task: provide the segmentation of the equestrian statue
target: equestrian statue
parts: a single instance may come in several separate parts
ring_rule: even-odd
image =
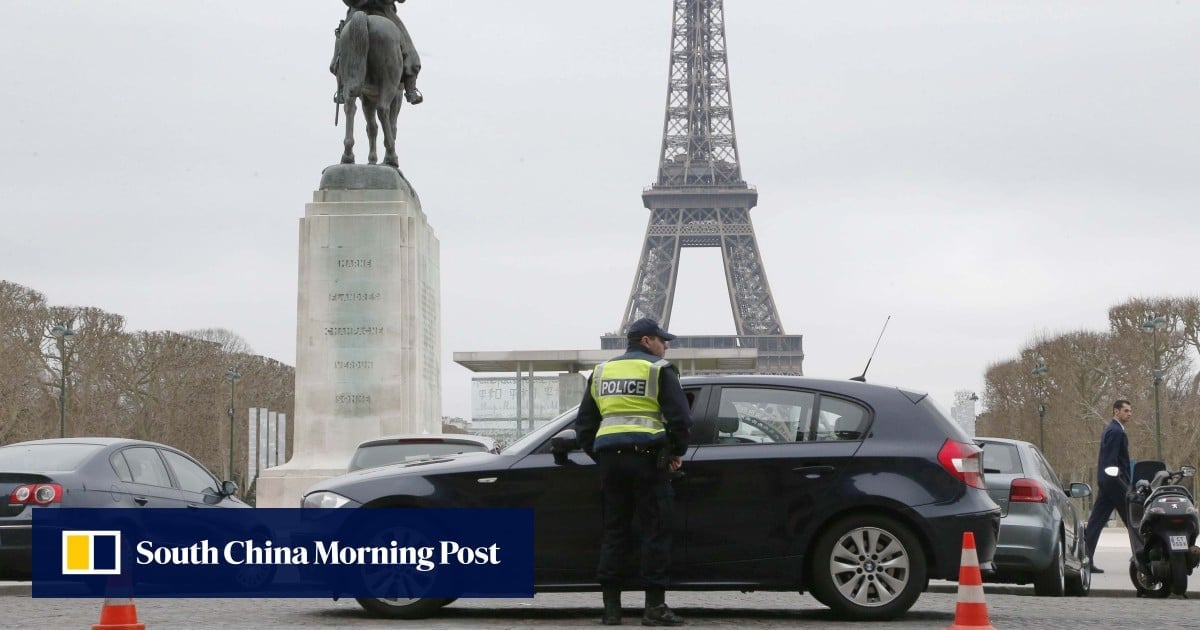
[[[377,164],[376,138],[380,125],[383,129],[385,154],[383,164],[399,168],[395,146],[398,114],[402,104],[401,95],[413,105],[423,102],[423,97],[416,87],[416,79],[420,69],[420,61],[407,30],[396,14],[395,3],[405,0],[342,0],[348,7],[347,16],[335,31],[335,49],[330,71],[337,77],[338,87],[334,100],[344,108],[346,119],[344,151],[340,161],[344,164],[354,164],[354,121],[357,110],[357,101],[361,101],[364,114],[369,145],[368,164]]]

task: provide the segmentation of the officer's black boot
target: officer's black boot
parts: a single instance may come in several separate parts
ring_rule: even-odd
[[[671,611],[665,602],[665,589],[651,589],[646,591],[645,612],[641,623],[645,626],[680,626],[686,623],[682,617]]]
[[[603,625],[622,625],[622,611],[620,597],[622,592],[618,589],[605,589],[602,591],[604,607],[603,616],[601,621]]]

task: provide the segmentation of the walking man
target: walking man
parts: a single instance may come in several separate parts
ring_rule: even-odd
[[[601,483],[603,529],[596,577],[602,588],[604,608],[603,625],[621,625],[622,570],[633,552],[633,526],[635,515],[640,527],[640,574],[645,586],[645,607],[642,626],[677,626],[686,623],[665,604],[671,548],[671,531],[674,495],[669,474],[680,468],[687,447],[692,420],[689,404],[679,382],[676,368],[662,357],[675,336],[664,331],[654,319],[644,318],[631,323],[627,332],[628,352],[594,368],[580,406],[575,426],[582,448],[598,465]]]
[[[1113,403],[1113,418],[1103,432],[1099,448],[1097,472],[1098,492],[1085,531],[1086,551],[1094,574],[1105,573],[1092,562],[1101,532],[1114,509],[1124,524],[1128,527],[1129,519],[1125,487],[1131,487],[1131,469],[1127,434],[1125,428],[1132,415],[1131,403],[1121,398]],[[1105,474],[1104,468],[1117,466],[1120,481]]]

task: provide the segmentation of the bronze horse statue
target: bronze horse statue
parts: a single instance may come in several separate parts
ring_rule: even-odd
[[[346,116],[346,129],[341,163],[354,164],[354,120],[357,109],[356,100],[361,100],[365,116],[369,150],[368,163],[377,164],[376,138],[379,126],[383,129],[385,154],[383,163],[398,168],[398,159],[395,148],[396,122],[402,104],[404,60],[400,42],[401,35],[398,27],[386,17],[353,11],[339,31],[336,40],[334,65],[331,69],[336,74],[340,88],[338,99],[343,105]]]

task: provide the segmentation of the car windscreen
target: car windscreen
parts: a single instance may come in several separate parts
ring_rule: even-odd
[[[983,442],[983,464],[985,473],[1004,474],[1021,474],[1023,470],[1018,451],[1015,445],[993,442]]]
[[[486,450],[485,446],[477,444],[434,442],[419,442],[370,445],[358,448],[350,463],[349,470],[353,471],[437,456]]]
[[[75,470],[85,460],[102,449],[104,445],[69,443],[14,445],[0,448],[0,472],[59,472]]]

